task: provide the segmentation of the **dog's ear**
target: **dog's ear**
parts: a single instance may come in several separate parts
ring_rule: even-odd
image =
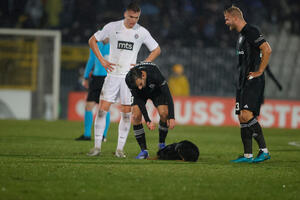
[[[179,142],[176,148],[176,150],[180,156],[184,161],[188,161],[195,162],[198,160],[200,152],[199,151],[198,147],[194,144],[191,142],[186,140],[184,141]]]

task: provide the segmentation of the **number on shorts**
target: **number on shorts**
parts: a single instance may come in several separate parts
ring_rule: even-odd
[[[235,110],[238,111],[240,110],[239,102],[236,102],[235,106]]]

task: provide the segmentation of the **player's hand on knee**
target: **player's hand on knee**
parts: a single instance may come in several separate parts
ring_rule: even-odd
[[[155,130],[155,124],[152,122],[147,122],[147,125],[148,129],[152,131],[153,130]]]
[[[169,119],[168,121],[167,119],[167,124],[170,129],[173,129],[175,126],[175,119]]]

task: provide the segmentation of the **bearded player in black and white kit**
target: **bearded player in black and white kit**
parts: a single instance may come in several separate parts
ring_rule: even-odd
[[[137,55],[142,45],[144,43],[151,53],[149,55],[144,61],[150,62],[154,60],[161,52],[159,45],[145,28],[137,24],[141,13],[139,6],[134,2],[129,4],[124,13],[124,19],[122,20],[109,23],[100,31],[96,32],[89,40],[89,45],[101,63],[108,72],[108,74],[105,80],[103,88],[103,97],[100,102],[98,113],[96,116],[94,133],[95,137],[95,144],[93,149],[87,154],[90,156],[96,156],[100,154],[102,140],[106,122],[106,114],[109,110],[112,103],[116,103],[119,99],[121,106],[121,119],[119,124],[118,143],[115,156],[120,157],[125,157],[124,151],[123,151],[131,125],[131,93],[125,82],[125,77],[128,71],[136,64]],[[97,45],[97,41],[103,41],[108,38],[110,45],[110,54],[108,60],[105,60],[98,49]]]
[[[232,162],[239,163],[243,162],[252,163],[262,162],[271,158],[263,135],[262,129],[257,119],[259,115],[261,105],[264,100],[264,93],[265,83],[264,72],[268,64],[272,50],[269,44],[265,39],[258,28],[249,24],[244,20],[242,11],[237,6],[231,6],[224,11],[225,23],[230,29],[239,32],[239,38],[237,44],[237,53],[239,58],[238,67],[237,69],[239,78],[237,82],[236,101],[236,113],[239,119],[241,130],[241,136],[244,148],[244,155],[232,161]],[[253,159],[252,144],[252,137],[255,139],[259,147],[259,152],[256,158]]]
[[[143,115],[146,122],[147,127],[151,130],[155,130],[155,125],[150,119],[147,112],[145,105],[148,99],[152,99],[151,100],[157,109],[160,117],[159,126],[159,142],[158,146],[160,150],[165,147],[165,140],[168,133],[168,128],[173,129],[175,125],[174,110],[174,105],[172,97],[166,80],[162,74],[159,69],[154,63],[147,62],[143,62],[138,64],[127,73],[126,78],[126,83],[130,89],[133,97],[132,110],[132,120],[134,133],[137,141],[141,149],[141,151],[136,158],[139,159],[146,159],[148,156],[145,133],[142,123],[142,117]]]

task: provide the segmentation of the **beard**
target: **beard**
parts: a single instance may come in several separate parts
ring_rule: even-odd
[[[232,23],[232,25],[229,25],[230,32],[231,31],[236,30],[236,25],[235,27]]]

